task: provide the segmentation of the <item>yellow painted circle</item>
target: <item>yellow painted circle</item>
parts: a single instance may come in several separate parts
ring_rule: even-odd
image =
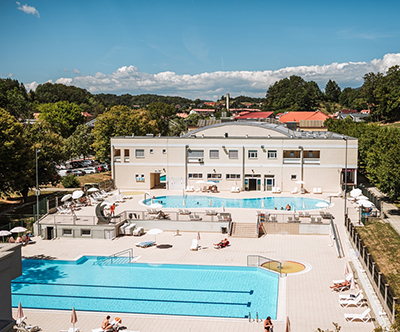
[[[274,261],[270,261],[262,264],[262,267],[275,271],[283,273],[296,273],[304,270],[305,266],[302,264],[298,262],[290,261],[285,261],[281,262],[282,264],[281,271],[279,271],[279,263]]]

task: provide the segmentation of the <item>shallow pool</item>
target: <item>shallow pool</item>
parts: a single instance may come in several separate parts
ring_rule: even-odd
[[[147,199],[143,201],[144,204],[151,205],[153,200],[153,202],[162,204],[165,208],[215,208],[223,206],[227,208],[242,208],[265,209],[269,209],[271,210],[285,208],[288,204],[297,210],[302,210],[319,209],[315,205],[320,202],[324,202],[326,201],[311,198],[301,197],[292,197],[278,196],[254,198],[237,199],[216,197],[217,196],[187,195],[183,196],[181,195],[172,195],[170,196],[158,196],[152,199]]]
[[[249,312],[254,318],[257,312],[260,318],[270,316],[276,320],[279,279],[278,274],[256,267],[215,266],[127,263],[128,258],[122,258],[111,264],[98,265],[98,257],[85,256],[77,261],[43,260],[23,260],[23,275],[12,282],[12,305],[17,308],[19,301],[24,308],[52,309],[69,310],[73,307],[78,310],[87,311],[176,315],[248,318]]]

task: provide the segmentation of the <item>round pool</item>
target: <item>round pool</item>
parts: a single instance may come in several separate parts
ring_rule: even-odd
[[[168,196],[158,196],[152,199],[146,199],[142,201],[145,205],[150,205],[153,203],[157,203],[161,204],[166,208],[204,208],[209,209],[221,207],[230,208],[248,208],[257,209],[282,210],[289,204],[292,210],[295,207],[296,211],[305,210],[318,209],[315,204],[326,201],[312,198],[300,197],[270,196],[270,197],[251,198],[239,199],[229,198],[225,198],[213,196],[187,195],[172,195]]]

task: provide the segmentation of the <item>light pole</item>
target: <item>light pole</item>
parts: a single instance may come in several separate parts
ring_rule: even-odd
[[[303,173],[304,173],[303,169],[304,165],[303,167],[304,150],[303,146],[299,146],[299,148],[301,151],[300,161],[301,165],[301,169],[300,180],[302,181],[301,184],[301,191],[302,193],[303,185],[303,181],[304,181],[303,177]]]
[[[345,184],[344,195],[344,216],[346,222],[347,210],[347,197],[346,199],[347,191],[347,157],[348,145],[348,141],[347,137],[343,136],[343,141],[344,139],[346,144],[345,155],[345,169],[344,180]]]
[[[39,188],[38,173],[38,154],[40,151],[40,149],[35,149],[36,168],[36,203],[37,201],[36,209],[36,221],[40,220],[39,219],[39,198],[40,192]]]

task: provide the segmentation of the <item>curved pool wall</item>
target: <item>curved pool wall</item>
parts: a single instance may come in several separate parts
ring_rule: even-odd
[[[274,196],[255,198],[245,198],[241,199],[225,198],[213,196],[193,195],[171,195],[167,196],[158,196],[152,199],[146,199],[142,201],[143,204],[150,205],[153,203],[157,203],[161,204],[166,208],[204,208],[208,209],[217,208],[224,206],[226,208],[239,208],[262,209],[274,210],[276,208],[279,210],[284,209],[288,204],[297,211],[306,210],[318,209],[315,205],[320,202],[327,202],[322,200],[297,196],[285,197],[287,196]]]
[[[77,310],[86,311],[155,314],[171,315],[248,318],[249,313],[254,318],[257,312],[260,318],[271,317],[276,320],[277,313],[279,278],[279,274],[257,267],[156,264],[128,263],[125,257],[111,264],[97,265],[99,257],[85,256],[77,261],[43,260],[26,259],[22,261],[23,274],[12,282],[12,306],[16,308],[21,301],[24,308],[70,310],[73,306]]]

